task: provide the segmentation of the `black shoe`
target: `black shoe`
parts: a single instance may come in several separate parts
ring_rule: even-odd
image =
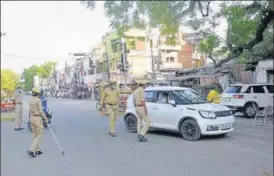
[[[17,131],[20,131],[20,128],[16,128],[13,130]]]
[[[19,130],[23,130],[25,128],[21,127],[20,126]]]
[[[42,155],[44,153],[41,151],[36,151],[35,154],[38,155]]]
[[[31,151],[28,150],[27,152],[29,156],[34,157],[32,158],[36,157],[35,153]]]
[[[109,132],[109,135],[113,137],[116,137],[117,136],[116,133],[113,133]]]
[[[138,134],[137,138],[138,138],[140,142],[147,142],[147,139],[142,135]]]

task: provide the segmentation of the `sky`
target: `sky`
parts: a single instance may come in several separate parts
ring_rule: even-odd
[[[66,59],[70,59],[69,53],[78,52],[89,52],[91,46],[96,44],[106,32],[110,31],[108,19],[104,15],[103,2],[96,2],[96,9],[93,11],[87,9],[78,1],[17,1],[1,1],[1,32],[6,32],[6,36],[1,37],[1,68],[8,68],[13,70],[17,73],[23,72],[23,68],[26,68],[34,64],[42,64],[51,59],[58,62],[58,69],[62,68]]]
[[[40,65],[47,61],[58,61],[57,69],[63,69],[65,61],[71,59],[68,53],[79,52],[89,52],[90,48],[100,41],[103,35],[110,30],[108,19],[104,15],[103,1],[97,1],[95,10],[93,11],[87,9],[78,1],[5,1],[1,1],[1,32],[6,32],[6,36],[1,37],[1,68],[3,69],[8,68],[13,70],[17,73],[21,73],[23,69],[35,64]]]

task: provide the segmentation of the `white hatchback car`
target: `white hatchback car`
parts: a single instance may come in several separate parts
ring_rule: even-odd
[[[221,105],[208,103],[206,99],[192,89],[179,87],[149,87],[145,89],[145,98],[148,114],[151,120],[150,128],[169,130],[180,132],[183,138],[186,140],[194,141],[199,139],[203,135],[224,135],[234,130],[234,126],[235,118],[231,110],[227,107]],[[124,117],[124,120],[127,131],[131,133],[136,133],[137,125],[137,116],[133,101],[133,95],[128,96],[127,105]],[[168,95],[168,99],[164,103],[161,99],[162,95]]]

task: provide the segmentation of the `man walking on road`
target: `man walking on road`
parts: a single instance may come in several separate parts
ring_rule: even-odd
[[[48,122],[48,120],[42,109],[42,105],[41,101],[38,97],[40,90],[36,88],[33,88],[32,92],[32,96],[30,100],[29,101],[29,108],[30,120],[31,126],[33,130],[33,137],[32,144],[29,150],[28,149],[28,154],[32,157],[36,157],[36,155],[40,155],[44,153],[40,150],[40,144],[42,140],[43,134],[43,126],[42,117],[47,124]]]
[[[116,85],[116,81],[110,81],[110,85],[106,90],[102,92],[102,96],[100,100],[100,111],[102,111],[102,108],[104,104],[105,102],[106,104],[107,111],[109,115],[109,135],[113,137],[116,137],[115,126],[116,118],[118,107],[119,96],[119,92]]]
[[[137,128],[138,136],[137,136],[140,142],[147,142],[147,140],[144,135],[145,135],[149,128],[150,124],[150,118],[149,118],[145,102],[144,94],[144,90],[147,84],[147,82],[143,81],[145,82],[139,82],[139,86],[133,93],[133,101],[135,108],[136,106],[136,111],[138,116],[137,121]],[[145,123],[143,127],[141,129],[142,121],[143,119]]]
[[[13,130],[18,131],[25,129],[23,127],[22,129],[23,113],[23,105],[22,100],[20,94],[17,94],[15,98],[15,109],[16,115],[15,120],[16,128]]]

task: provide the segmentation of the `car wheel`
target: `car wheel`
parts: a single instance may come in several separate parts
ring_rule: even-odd
[[[133,115],[128,115],[125,120],[125,124],[126,130],[130,133],[137,133],[137,120],[135,116]]]
[[[184,139],[190,141],[195,141],[199,139],[200,139],[201,135],[200,129],[198,124],[193,120],[189,119],[185,120],[181,125],[181,134]]]
[[[244,110],[243,112],[246,117],[249,118],[254,118],[256,114],[256,110],[258,109],[258,106],[254,103],[255,104],[249,103],[245,105]]]
[[[27,126],[29,131],[32,132],[33,132],[30,122],[28,120]]]

